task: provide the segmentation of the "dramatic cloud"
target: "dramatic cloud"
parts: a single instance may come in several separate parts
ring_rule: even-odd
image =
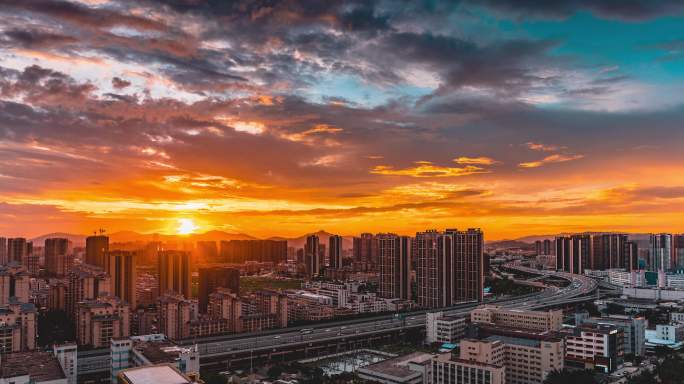
[[[0,235],[35,235],[56,230],[85,233],[99,227],[168,233],[176,230],[178,219],[192,217],[200,230],[229,229],[259,236],[294,235],[322,228],[344,234],[366,231],[411,232],[429,227],[482,226],[490,238],[580,229],[659,230],[662,222],[684,232],[680,206],[684,177],[683,130],[682,37],[673,32],[684,21],[682,4],[672,1],[471,1],[449,2],[276,0],[272,1],[113,0],[105,1],[0,1],[0,218]],[[593,34],[591,47],[586,45],[588,30]]]

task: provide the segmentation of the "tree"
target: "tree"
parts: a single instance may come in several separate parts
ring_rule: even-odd
[[[684,371],[684,359],[678,355],[674,354],[670,354],[656,367],[657,374],[662,384],[680,384],[684,383],[684,377],[682,374]]]
[[[627,384],[651,384],[656,383],[656,377],[654,373],[648,370],[644,370],[638,375],[634,376],[629,379],[628,378]]]
[[[284,371],[284,368],[278,365],[273,365],[275,366],[270,367],[267,372],[267,376],[272,379],[278,379]]]
[[[544,384],[598,384],[593,371],[587,370],[569,370],[564,368],[564,369],[560,371],[556,370],[550,372],[546,379],[545,378]]]

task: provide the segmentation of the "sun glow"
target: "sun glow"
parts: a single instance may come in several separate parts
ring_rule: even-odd
[[[182,219],[178,219],[178,226],[176,230],[179,235],[185,235],[194,233],[195,231],[199,229],[199,228],[192,219],[186,218],[180,218]]]

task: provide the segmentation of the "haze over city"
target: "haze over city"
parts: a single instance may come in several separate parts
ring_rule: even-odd
[[[587,230],[633,232],[684,231],[682,134],[682,4],[672,1],[593,2],[589,1],[530,2],[488,1],[432,2],[372,1],[351,2],[285,1],[268,2],[124,1],[9,1],[0,4],[0,234],[31,237],[53,232],[88,234],[100,228],[164,234],[188,234],[218,230],[260,237],[297,236],[322,229],[346,235],[384,231],[409,234],[428,228],[476,226],[487,229],[487,240]]]

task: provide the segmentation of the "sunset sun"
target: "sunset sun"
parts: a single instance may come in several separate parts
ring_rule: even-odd
[[[199,229],[199,228],[192,219],[186,218],[180,218],[182,219],[178,219],[178,227],[176,228],[176,232],[180,235],[186,235],[194,233],[195,231]]]

